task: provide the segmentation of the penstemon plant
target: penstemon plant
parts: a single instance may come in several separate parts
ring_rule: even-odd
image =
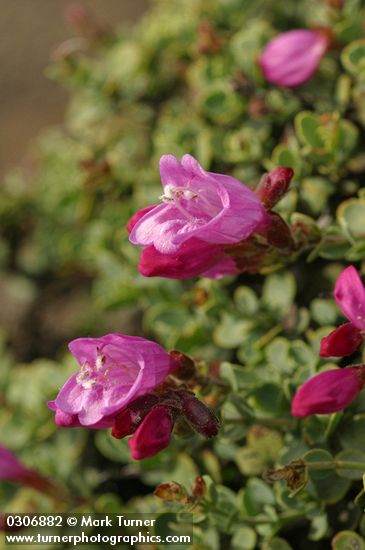
[[[1,513],[10,511],[193,512],[195,549],[328,550],[365,549],[365,399],[365,359],[362,345],[365,337],[365,228],[364,157],[365,7],[361,0],[170,0],[156,0],[143,20],[132,30],[105,29],[81,8],[68,10],[67,19],[78,35],[57,47],[48,74],[69,88],[71,99],[64,125],[40,136],[34,162],[6,177],[0,209],[3,221],[0,242],[1,281],[9,296],[6,305],[12,323],[2,339],[0,382],[1,403],[0,492]],[[158,533],[165,537],[169,527],[161,520]]]

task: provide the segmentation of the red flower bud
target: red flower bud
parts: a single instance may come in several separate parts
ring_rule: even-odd
[[[342,325],[333,331],[326,337],[322,338],[320,348],[320,357],[340,357],[350,355],[356,351],[363,342],[363,338],[359,329],[350,322]]]
[[[278,167],[263,176],[256,190],[257,193],[266,209],[269,210],[285,195],[288,190],[291,180],[294,174],[293,170],[288,167]]]
[[[182,398],[183,412],[187,420],[196,431],[204,436],[209,438],[217,435],[219,428],[219,423],[218,419],[212,411],[203,403],[194,396],[187,393]]]
[[[169,445],[174,422],[173,418],[169,410],[163,406],[157,406],[150,411],[139,426],[132,437],[129,439],[128,444],[131,450],[131,455],[135,460],[139,460],[150,457],[155,455],[164,449]]]
[[[155,394],[147,394],[136,399],[132,402],[115,417],[114,424],[112,431],[112,436],[118,439],[121,439],[128,435],[133,434],[142,421],[153,407],[159,402],[159,397]]]
[[[267,242],[276,248],[283,250],[293,249],[294,243],[290,227],[288,225],[279,214],[274,212],[270,214],[270,222],[267,231]]]
[[[120,413],[116,416],[114,425],[112,429],[111,435],[117,439],[121,439],[129,435],[133,434],[138,424],[133,421],[133,413],[127,408]]]
[[[195,374],[195,364],[193,360],[188,356],[183,353],[176,350],[169,351],[169,354],[171,359],[170,366],[170,373],[176,377],[182,380],[186,380],[192,378]]]

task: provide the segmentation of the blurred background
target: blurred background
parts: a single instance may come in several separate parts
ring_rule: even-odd
[[[0,0],[1,17],[0,22],[1,43],[0,48],[0,72],[1,76],[0,101],[0,115],[2,123],[2,131],[0,135],[0,176],[19,163],[23,157],[32,138],[38,134],[40,129],[62,121],[64,109],[67,99],[67,92],[57,83],[46,78],[45,72],[50,60],[50,55],[61,42],[75,34],[65,20],[65,11],[76,4],[68,0]],[[83,0],[82,4],[90,11],[101,24],[110,25],[128,23],[140,17],[148,5],[148,0]]]

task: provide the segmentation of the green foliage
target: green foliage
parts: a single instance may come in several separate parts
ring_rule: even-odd
[[[0,283],[6,289],[9,326],[0,356],[1,442],[62,487],[69,497],[62,504],[10,484],[0,488],[0,505],[7,511],[70,509],[158,512],[191,509],[191,504],[139,495],[164,482],[177,482],[189,496],[197,474],[204,476],[208,493],[193,505],[195,548],[285,550],[292,548],[341,549],[364,548],[365,524],[363,520],[362,463],[365,471],[365,401],[362,395],[342,413],[299,420],[290,416],[290,401],[297,387],[320,369],[336,367],[337,362],[318,358],[319,340],[342,320],[331,294],[336,277],[347,262],[365,261],[365,196],[363,182],[365,169],[364,6],[361,0],[345,0],[340,10],[335,3],[315,0],[156,0],[148,15],[131,31],[121,30],[88,45],[88,50],[60,53],[48,73],[71,91],[65,124],[42,135],[36,147],[35,170],[18,170],[4,180],[1,202]],[[253,187],[265,171],[284,164],[296,170],[292,188],[276,209],[294,228],[305,229],[311,237],[286,266],[275,265],[276,271],[216,281],[206,279],[182,281],[143,278],[137,271],[139,251],[129,244],[124,224],[138,208],[158,202],[160,192],[158,160],[162,153],[193,154],[208,170],[229,173]],[[193,389],[221,416],[220,435],[208,442],[187,431],[175,436],[169,449],[143,462],[131,461],[126,442],[113,439],[106,431],[58,430],[46,405],[76,366],[72,358],[65,358],[67,340],[84,335],[99,335],[113,331],[144,335],[197,358],[199,378]],[[266,84],[256,61],[264,44],[273,36],[286,29],[318,25],[332,27],[337,45],[325,57],[317,73],[306,85],[292,91]],[[361,464],[356,468],[338,466],[342,462]],[[359,353],[353,363],[364,360]]]

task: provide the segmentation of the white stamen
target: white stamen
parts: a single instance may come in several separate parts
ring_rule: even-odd
[[[98,353],[97,356],[95,364],[96,370],[100,370],[103,366],[105,363],[105,356],[101,354]]]
[[[173,202],[173,201],[182,199],[189,200],[197,198],[198,194],[190,189],[186,188],[179,188],[169,184],[164,187],[164,194],[160,196],[160,200],[167,203]]]
[[[96,379],[92,378],[92,373],[90,369],[90,365],[86,362],[84,365],[83,364],[79,373],[76,378],[77,382],[85,389],[87,390],[92,388],[92,386],[96,383]]]

